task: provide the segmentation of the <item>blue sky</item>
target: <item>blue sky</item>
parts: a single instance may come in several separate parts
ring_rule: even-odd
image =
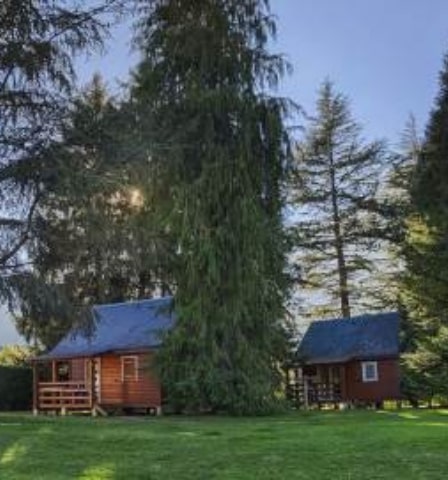
[[[414,113],[420,125],[424,125],[437,90],[438,74],[444,52],[448,50],[448,0],[271,0],[272,11],[278,18],[278,39],[271,49],[285,54],[294,67],[294,74],[283,82],[279,93],[290,97],[312,114],[317,90],[321,82],[327,77],[335,81],[337,88],[350,97],[355,116],[364,125],[366,139],[385,138],[395,145],[410,113]],[[113,30],[106,55],[79,59],[78,64],[79,82],[86,82],[94,72],[100,72],[111,87],[115,87],[119,80],[125,80],[129,71],[136,62],[137,56],[130,53],[130,25],[123,25]],[[6,316],[0,315],[5,320],[0,323],[0,344],[16,340]]]
[[[437,90],[437,76],[444,52],[448,47],[448,2],[439,0],[310,0],[273,0],[274,10],[279,16],[278,48],[289,55],[295,69],[295,74],[285,82],[285,92],[312,111],[317,85],[327,76],[336,82],[337,87],[350,97],[355,115],[365,126],[367,136],[388,138],[392,142],[396,141],[410,112],[415,114],[420,123],[426,122],[427,114]]]
[[[294,67],[294,74],[283,81],[280,92],[296,101],[312,114],[318,86],[327,77],[335,81],[337,88],[350,97],[355,115],[365,127],[365,136],[387,138],[392,142],[396,141],[409,114],[414,113],[421,124],[425,122],[437,89],[437,77],[444,53],[448,48],[448,2],[443,0],[300,0],[271,0],[272,12],[278,17],[278,39],[272,46],[272,50],[285,54]],[[137,55],[129,53],[130,30],[128,25],[122,25],[113,32],[113,37],[108,44],[109,53],[101,58],[96,56],[79,63],[79,82],[87,81],[95,71],[101,72],[112,87],[116,86],[116,79],[125,79],[130,68],[136,63]]]

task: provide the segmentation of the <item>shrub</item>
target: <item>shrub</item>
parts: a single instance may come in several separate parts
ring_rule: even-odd
[[[33,386],[32,375],[32,371],[30,368],[22,367],[10,367],[0,366],[0,411],[10,411],[29,410],[32,405],[32,390]]]
[[[14,366],[21,367],[26,366],[31,357],[37,353],[32,347],[21,345],[4,345],[0,350],[0,366]]]

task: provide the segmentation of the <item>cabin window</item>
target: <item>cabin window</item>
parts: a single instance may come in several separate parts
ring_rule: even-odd
[[[361,367],[362,365],[362,378],[363,382],[374,382],[378,381],[378,366],[377,362],[373,361],[368,361],[370,362],[362,362]]]
[[[122,368],[122,381],[138,380],[138,356],[126,356],[121,358]]]

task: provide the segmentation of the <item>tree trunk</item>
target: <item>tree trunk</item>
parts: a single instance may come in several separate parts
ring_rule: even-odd
[[[341,313],[343,317],[351,317],[348,284],[348,274],[345,260],[344,245],[341,229],[341,222],[339,212],[339,207],[337,199],[337,191],[334,166],[332,153],[330,153],[330,166],[331,193],[333,216],[333,231],[335,238],[335,245],[337,258],[339,281],[339,294],[341,306]],[[332,152],[332,147],[330,147],[330,152]]]

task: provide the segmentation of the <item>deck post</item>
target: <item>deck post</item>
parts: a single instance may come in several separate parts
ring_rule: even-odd
[[[32,362],[33,378],[33,415],[36,416],[39,414],[38,395],[38,381],[37,362],[35,361]]]
[[[56,362],[55,360],[52,360],[52,382],[55,383],[56,383],[57,379]]]
[[[307,411],[309,408],[309,398],[308,381],[307,376],[303,376],[303,382],[304,406]]]
[[[52,382],[55,383],[57,382],[57,365],[55,360],[52,360],[51,365],[52,363]],[[58,413],[58,409],[55,409],[55,414],[57,415]],[[62,415],[62,410],[59,410],[59,414],[60,412]],[[59,394],[60,396],[60,393]]]
[[[283,369],[285,382],[285,395],[287,400],[296,402],[297,399],[294,397],[294,393],[292,388],[290,376],[290,368],[287,364]]]
[[[341,399],[342,401],[346,401],[347,397],[347,391],[346,374],[346,370],[345,365],[340,365],[340,375],[341,395]]]
[[[97,401],[95,393],[95,385],[96,381],[95,374],[95,366],[94,364],[95,360],[93,357],[89,359],[90,369],[90,406],[92,410],[92,415],[96,417],[96,409],[94,408],[96,405]]]

